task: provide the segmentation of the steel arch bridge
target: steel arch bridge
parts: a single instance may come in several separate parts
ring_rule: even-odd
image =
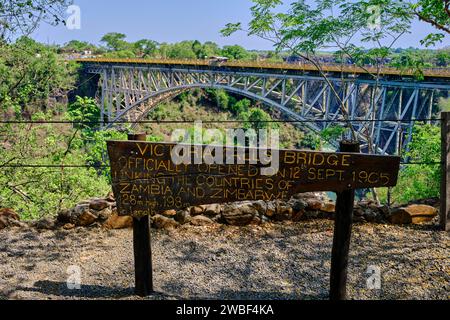
[[[374,144],[371,151],[382,154],[393,154],[407,146],[410,141],[413,126],[417,119],[430,119],[436,110],[437,96],[447,96],[450,91],[450,70],[426,72],[424,81],[417,82],[410,74],[401,74],[397,70],[385,69],[381,80],[377,82],[370,78],[366,70],[348,67],[346,71],[335,67],[326,68],[328,81],[312,67],[279,64],[231,63],[214,64],[206,61],[101,59],[83,59],[78,61],[83,65],[84,73],[99,75],[99,98],[101,102],[101,123],[109,123],[103,128],[110,128],[125,122],[136,123],[145,119],[155,106],[165,100],[171,99],[184,91],[196,88],[206,88],[221,89],[259,101],[270,107],[280,111],[284,117],[296,121],[314,131],[319,132],[331,126],[344,122],[344,111],[352,122],[358,138],[367,150],[369,140]]]

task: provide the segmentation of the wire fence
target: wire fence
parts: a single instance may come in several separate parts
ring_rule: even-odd
[[[234,124],[257,123],[271,124],[284,123],[292,124],[309,123],[361,123],[408,123],[433,123],[441,122],[442,118],[432,118],[400,119],[392,118],[390,119],[350,119],[346,120],[338,119],[298,120],[291,120],[287,119],[279,120],[264,120],[260,121],[256,120],[202,120],[201,122],[205,124]],[[15,125],[24,124],[33,125],[59,124],[76,126],[78,125],[93,126],[97,125],[104,126],[115,124],[192,124],[200,120],[193,119],[191,120],[156,120],[124,121],[115,122],[105,121],[76,121],[54,120],[0,120],[0,124]],[[56,169],[87,169],[106,170],[110,168],[109,163],[104,163],[99,165],[79,164],[54,164],[46,165],[18,163],[6,163],[0,164],[0,169],[5,168],[13,169],[16,168],[27,168],[31,169],[35,168]],[[432,166],[443,165],[445,162],[432,162],[402,161],[400,165],[405,166],[419,165]],[[86,143],[97,141],[94,139],[84,138],[80,140]]]

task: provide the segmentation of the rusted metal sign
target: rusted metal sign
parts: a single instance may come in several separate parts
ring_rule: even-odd
[[[258,158],[258,149],[235,148],[223,149],[221,156],[209,146],[183,146],[184,154],[179,151],[180,146],[175,144],[128,141],[108,141],[108,148],[111,165],[113,189],[118,204],[119,214],[137,217],[156,214],[169,209],[182,209],[190,206],[251,200],[260,200],[269,201],[279,199],[287,199],[297,193],[316,191],[329,191],[340,192],[346,190],[379,187],[391,187],[396,185],[400,166],[400,157],[368,155],[352,153],[332,153],[290,150],[282,150],[267,153],[264,161]],[[173,156],[175,151],[182,155],[184,162],[174,161]],[[221,158],[225,164],[216,164],[211,158]],[[272,163],[267,162],[271,157]]]

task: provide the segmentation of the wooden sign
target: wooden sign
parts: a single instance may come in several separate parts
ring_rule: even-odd
[[[193,160],[178,164],[172,160],[173,150],[181,146],[175,144],[132,141],[108,141],[108,148],[111,165],[113,188],[120,214],[136,217],[152,215],[171,209],[181,209],[196,205],[234,202],[252,200],[260,200],[269,201],[279,199],[288,199],[294,194],[313,191],[330,191],[339,192],[356,189],[380,187],[391,187],[396,185],[400,166],[400,157],[366,155],[354,153],[332,153],[290,150],[279,150],[277,159],[278,165],[265,164],[257,159],[259,150],[244,148],[223,149],[223,161],[227,164],[206,164],[204,160],[209,153],[210,158],[219,156],[205,146],[186,146],[183,158]],[[266,154],[275,160],[275,152]]]

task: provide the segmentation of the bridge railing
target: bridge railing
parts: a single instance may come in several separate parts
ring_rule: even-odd
[[[288,70],[308,72],[313,71],[320,71],[317,67],[311,64],[300,63],[296,64],[256,61],[239,61],[217,62],[208,60],[180,59],[128,59],[106,58],[86,58],[74,60],[79,63],[116,64],[141,64],[194,66],[213,67],[248,68],[259,69]],[[382,75],[409,76],[415,76],[415,71],[410,69],[402,70],[391,67],[384,67],[379,71],[376,67],[370,66],[364,66],[329,64],[321,66],[321,70],[326,73],[331,72],[355,74],[377,74],[378,72]],[[427,68],[423,70],[423,75],[427,77],[450,78],[450,68]]]

